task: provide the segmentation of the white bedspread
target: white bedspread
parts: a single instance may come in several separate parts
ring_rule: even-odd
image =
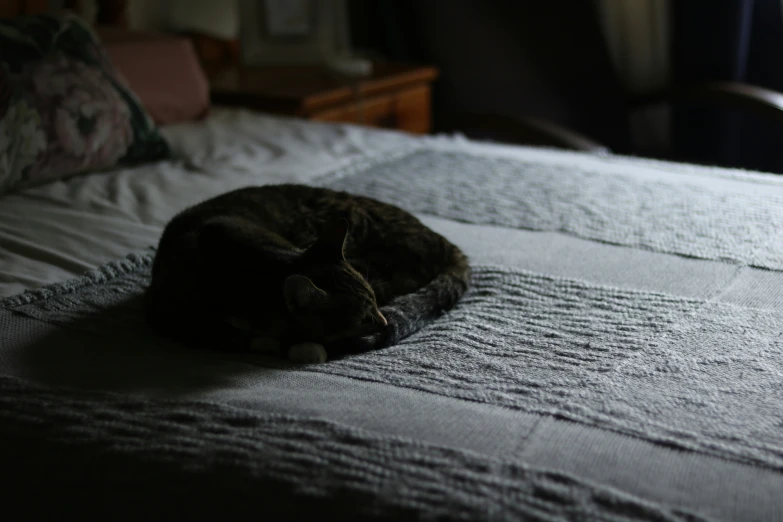
[[[461,351],[454,361],[439,360],[477,378],[460,395],[439,393],[423,381],[384,381],[402,366],[396,362],[376,379],[358,378],[338,365],[314,371],[282,371],[227,361],[215,366],[194,355],[188,366],[172,354],[138,352],[131,332],[119,337],[107,355],[100,339],[67,350],[12,332],[0,332],[15,343],[42,347],[39,353],[0,352],[0,375],[28,379],[29,360],[43,360],[55,370],[45,379],[64,386],[114,390],[150,400],[201,401],[260,414],[298,415],[331,422],[402,441],[410,440],[561,473],[656,506],[724,520],[779,520],[783,474],[778,464],[761,466],[750,453],[726,459],[723,446],[667,446],[658,426],[648,422],[642,435],[630,429],[635,415],[666,420],[660,425],[717,436],[721,425],[737,421],[736,433],[743,433],[751,413],[764,419],[765,432],[749,434],[778,452],[764,460],[779,463],[780,411],[749,409],[735,398],[738,387],[761,382],[769,388],[742,390],[762,403],[780,388],[780,315],[783,310],[783,243],[774,201],[783,201],[783,177],[617,157],[472,143],[458,137],[415,137],[393,132],[274,118],[237,110],[217,110],[204,122],[165,128],[164,132],[184,160],[71,178],[0,198],[0,298],[69,278],[154,244],[171,215],[196,202],[231,189],[254,184],[313,181],[332,171],[342,171],[329,182],[386,197],[418,212],[424,222],[462,247],[479,269],[477,282],[497,277],[514,288],[504,298],[518,307],[485,311],[518,329],[520,356],[512,361],[484,354],[484,336],[448,345]],[[558,330],[590,334],[603,328],[601,342],[582,346],[597,353],[577,364],[572,351],[558,351]],[[717,227],[718,219],[700,228],[699,208],[724,209],[741,216],[738,229]],[[644,313],[645,323],[601,321],[616,302]],[[556,359],[577,385],[566,394],[562,385],[532,386],[549,375]],[[415,154],[391,168],[376,160],[427,142],[426,150],[461,154]],[[687,396],[668,386],[671,382],[710,399],[701,404],[678,400],[653,402],[651,397]],[[513,188],[521,171],[529,191],[522,197],[506,197],[504,183]],[[540,317],[520,304],[543,301],[556,313]],[[455,168],[463,169],[453,187],[431,186]],[[482,180],[483,208],[472,209],[473,180]],[[346,167],[369,162],[377,166],[354,179]],[[626,333],[635,329],[650,333],[643,345],[633,345]],[[525,165],[507,165],[502,161],[475,161],[474,157],[514,157]],[[600,365],[604,353],[619,353],[615,369]],[[418,359],[413,357],[400,374],[417,375]],[[104,367],[123,367],[127,380],[99,370]],[[677,324],[662,311],[675,302]],[[429,366],[438,381],[450,368]],[[613,425],[585,421],[602,416],[618,421]],[[378,372],[381,356],[361,372]],[[677,378],[690,372],[700,378],[680,383]],[[720,409],[729,404],[742,411],[730,415]],[[75,413],[90,407],[88,402],[72,405]],[[475,211],[474,219],[463,219],[464,210]],[[749,239],[758,242],[758,248],[744,248]],[[427,176],[427,170],[438,168],[439,177]],[[538,184],[537,173],[551,177]],[[728,396],[708,396],[711,389]],[[742,378],[747,368],[755,378]]]

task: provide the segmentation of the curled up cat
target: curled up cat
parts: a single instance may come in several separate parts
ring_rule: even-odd
[[[199,347],[236,351],[252,350],[276,354],[298,362],[321,362],[330,357],[386,347],[419,330],[425,324],[453,307],[468,288],[471,273],[467,257],[454,245],[403,209],[368,198],[322,188],[290,184],[244,188],[223,194],[189,208],[174,217],[165,228],[156,253],[145,304],[149,322],[161,333]]]

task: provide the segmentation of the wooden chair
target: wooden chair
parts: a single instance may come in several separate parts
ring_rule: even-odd
[[[590,152],[603,152],[612,150],[609,146],[601,143],[585,135],[552,122],[530,118],[518,118],[497,114],[462,113],[449,117],[441,130],[458,130],[478,139],[484,138],[513,143],[541,145]],[[725,107],[747,111],[772,122],[783,124],[783,93],[764,88],[741,83],[725,82],[712,82],[703,84],[680,88],[673,88],[630,100],[629,106],[631,110],[641,110],[657,105],[665,104],[669,105],[682,104]]]

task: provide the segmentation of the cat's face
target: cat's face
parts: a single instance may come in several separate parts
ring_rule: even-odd
[[[388,324],[378,308],[375,295],[370,285],[344,258],[344,248],[347,235],[347,225],[334,227],[303,255],[302,272],[288,277],[283,284],[283,292],[287,308],[294,323],[295,335],[305,341],[327,343],[342,339],[360,337],[380,332]]]
[[[328,343],[343,339],[367,336],[379,332],[387,325],[386,320],[378,309],[373,290],[360,274],[353,269],[346,261],[337,264],[322,266],[309,277],[302,275],[293,275],[287,278],[284,284],[284,294],[287,306],[293,320],[296,336],[304,340],[323,343]]]

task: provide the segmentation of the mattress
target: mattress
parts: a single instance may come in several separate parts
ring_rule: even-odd
[[[107,504],[132,506],[130,491],[146,491],[155,510],[195,514],[261,507],[283,518],[333,512],[347,518],[543,519],[547,518],[773,520],[783,517],[783,321],[783,180],[771,175],[618,157],[476,143],[457,137],[413,137],[393,132],[274,118],[239,110],[216,110],[206,121],[164,128],[179,160],[72,178],[0,198],[0,296],[5,297],[0,318],[3,436],[6,465],[21,471],[31,489],[39,482],[64,489],[70,502],[97,503],[74,490],[104,481]],[[283,367],[267,361],[175,350],[150,338],[121,301],[144,287],[153,246],[170,216],[187,206],[236,187],[278,182],[302,182],[361,193],[402,206],[462,248],[475,268],[474,287],[452,313],[391,349],[312,367]],[[155,495],[143,487],[152,468],[172,479]],[[271,489],[249,500],[240,480]],[[143,514],[137,505],[124,513]]]

